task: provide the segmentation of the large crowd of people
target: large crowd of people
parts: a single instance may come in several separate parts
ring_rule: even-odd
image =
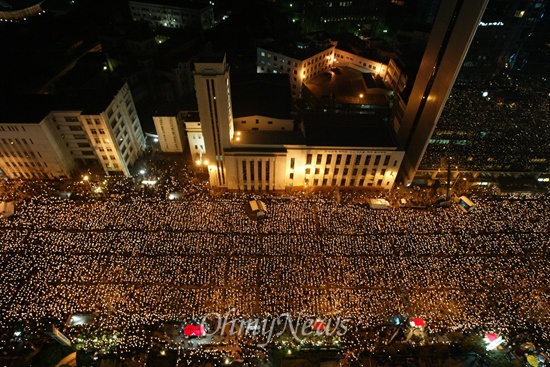
[[[504,76],[500,78],[494,78],[486,85],[461,84],[460,80],[456,83],[442,113],[421,165],[423,169],[440,169],[442,158],[452,157],[461,170],[484,171],[524,171],[547,172],[550,168],[550,147],[548,143],[550,136],[547,127],[547,117],[550,113],[550,97],[548,93],[549,80],[545,78],[532,78],[524,76]]]
[[[174,187],[170,186],[152,195],[139,191],[126,195],[124,190],[100,200],[79,201],[46,193],[18,202],[15,217],[0,222],[0,250],[5,254],[0,259],[0,307],[2,314],[0,329],[6,341],[14,331],[14,324],[36,333],[52,321],[62,329],[69,315],[80,312],[95,313],[97,327],[118,331],[121,352],[148,348],[152,344],[146,330],[165,321],[196,319],[213,312],[222,313],[234,308],[241,317],[272,317],[284,313],[347,318],[363,328],[374,328],[393,316],[424,317],[431,332],[485,330],[508,334],[529,328],[540,340],[550,340],[550,257],[548,253],[550,218],[545,214],[550,204],[550,193],[528,197],[472,195],[477,208],[467,215],[456,207],[427,210],[402,209],[374,210],[363,204],[350,201],[340,202],[329,195],[302,195],[262,196],[268,207],[266,218],[258,221],[247,216],[245,207],[252,194],[239,193],[211,196],[189,177],[187,191],[174,200],[167,198]]]

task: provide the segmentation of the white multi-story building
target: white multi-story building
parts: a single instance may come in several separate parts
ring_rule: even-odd
[[[187,137],[189,144],[192,159],[199,164],[203,164],[203,155],[205,152],[205,144],[202,132],[200,119],[198,111],[181,111],[178,115],[180,120],[185,124],[185,129],[187,132]]]
[[[26,98],[19,97],[17,104],[21,109],[9,111],[4,110],[0,117],[0,128],[2,140],[0,147],[0,168],[9,177],[35,178],[40,177],[69,177],[76,168],[99,164],[106,174],[119,174],[130,175],[129,169],[137,159],[145,145],[145,140],[129,88],[125,83],[113,89],[97,91],[82,98],[65,97],[61,100],[53,96],[37,95]],[[28,131],[32,132],[28,139],[24,136]],[[18,156],[22,161],[13,160]],[[49,156],[48,160],[42,159]]]
[[[288,187],[367,187],[383,189],[391,189],[395,181],[404,153],[397,144],[393,130],[385,120],[369,115],[308,113],[299,120],[299,128],[290,130],[271,129],[269,124],[261,124],[259,120],[251,122],[255,129],[249,129],[247,119],[233,118],[233,105],[250,101],[233,99],[229,77],[229,69],[224,56],[206,58],[195,63],[195,86],[203,136],[206,150],[205,154],[211,185],[236,190],[283,190]],[[268,103],[273,104],[280,103],[273,98]]]
[[[209,3],[194,1],[168,0],[141,0],[143,1],[129,0],[131,15],[134,21],[146,21],[154,28],[162,27],[177,28],[183,28],[191,26],[195,26],[204,29],[208,29],[212,27],[214,23],[214,19],[213,6]]]
[[[70,177],[75,167],[74,160],[58,132],[52,114],[46,111],[32,110],[30,114],[24,113],[30,111],[20,111],[16,114],[7,114],[4,109],[0,123],[0,171],[0,176],[6,176],[10,178],[35,179]]]
[[[156,113],[153,117],[154,122],[159,141],[159,144],[162,152],[177,153],[184,152],[185,144],[185,123],[184,118],[186,115],[182,113],[177,114],[166,111],[165,113]]]
[[[257,73],[281,73],[288,74],[290,78],[292,98],[297,99],[301,97],[302,83],[307,81],[320,74],[327,71],[336,66],[346,66],[354,68],[362,72],[368,72],[380,76],[389,87],[398,89],[402,92],[408,79],[396,62],[391,57],[387,64],[377,60],[352,53],[338,48],[336,41],[329,46],[321,47],[310,47],[305,45],[294,47],[288,47],[275,51],[276,46],[272,49],[257,47]]]
[[[318,47],[309,47],[304,45],[303,48],[289,48],[278,51],[257,47],[257,73],[279,73],[288,74],[290,78],[291,92],[292,99],[297,99],[300,97],[302,82],[323,72],[331,68],[333,62],[335,51],[335,46],[332,44]]]

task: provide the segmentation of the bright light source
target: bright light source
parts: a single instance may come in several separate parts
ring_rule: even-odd
[[[144,175],[146,171],[143,169],[142,169],[138,172],[143,175],[143,173]]]
[[[90,176],[87,175],[83,176],[83,180],[86,181],[90,180],[89,179],[89,177]]]
[[[204,164],[207,165],[208,165],[209,161],[208,160],[204,160]]]
[[[488,96],[488,92],[486,91],[485,90],[482,94],[482,98],[483,96],[484,98]]]
[[[196,160],[196,164],[199,165],[201,165],[202,161],[201,163],[201,160]]]
[[[103,70],[105,71],[109,68],[107,66],[103,66]]]
[[[14,334],[14,336],[18,337],[21,336],[21,331],[16,331]]]
[[[155,180],[145,180],[141,182],[143,183],[142,184],[151,186],[156,184],[158,182]]]
[[[486,343],[487,343],[486,348],[487,351],[495,349],[499,346],[504,342],[504,340],[501,336],[497,336],[499,337],[493,340],[494,341],[489,341],[489,339],[487,337],[484,339]]]
[[[361,93],[360,95],[359,93],[359,98],[363,98],[364,95]]]
[[[158,138],[154,138],[154,142],[158,142],[160,140]]]

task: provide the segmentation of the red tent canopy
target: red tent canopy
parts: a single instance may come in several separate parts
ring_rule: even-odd
[[[201,337],[205,335],[205,330],[204,326],[199,324],[197,325],[191,324],[189,324],[184,327],[183,331],[186,336],[190,337],[192,336]]]
[[[414,326],[419,327],[424,327],[426,325],[424,320],[421,318],[414,318],[413,321]]]

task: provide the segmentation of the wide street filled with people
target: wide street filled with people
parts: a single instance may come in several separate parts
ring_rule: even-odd
[[[454,157],[454,163],[463,171],[521,171],[548,172],[550,168],[550,131],[547,123],[550,112],[549,78],[504,75],[484,84],[472,84],[471,82],[458,80],[454,87],[438,122],[430,143],[421,163],[421,169],[440,169],[442,158]]]
[[[214,193],[184,169],[175,178],[169,165],[147,173],[156,177],[157,187],[138,186],[139,174],[133,180],[74,182],[67,188],[81,197],[56,195],[53,183],[20,183],[20,190],[29,196],[17,202],[15,216],[0,221],[0,296],[2,342],[5,348],[15,328],[24,328],[33,336],[52,322],[63,331],[68,317],[74,313],[95,313],[95,329],[117,331],[119,352],[143,351],[152,346],[150,330],[173,320],[187,321],[215,312],[222,314],[232,309],[241,317],[269,318],[284,313],[351,319],[352,330],[375,328],[393,317],[420,317],[426,320],[428,333],[461,332],[493,332],[511,338],[527,329],[537,341],[550,340],[550,243],[549,192],[518,196],[496,194],[489,189],[470,192],[476,208],[468,215],[457,207],[422,210],[393,207],[388,210],[371,210],[360,198],[382,193],[343,193],[343,200],[328,193],[291,192],[278,195],[251,193]],[[260,197],[268,206],[265,219],[251,219],[245,209],[249,200]],[[365,350],[380,341],[363,340]]]

